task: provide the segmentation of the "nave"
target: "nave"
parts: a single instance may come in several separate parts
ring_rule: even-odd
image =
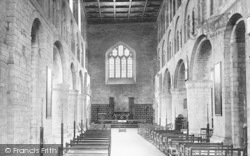
[[[202,143],[197,152],[205,151],[205,156],[211,155],[215,156],[214,151],[222,151],[219,156],[229,155],[230,151],[239,152],[239,156],[249,156],[250,128],[250,11],[250,0],[0,0],[0,145],[43,146],[54,144],[59,148],[65,148],[64,154],[70,150],[74,152],[73,147],[81,143],[80,148],[85,155],[90,156],[90,152],[110,156],[112,149],[112,156],[139,154],[146,155],[177,155],[169,151],[181,141],[187,142]],[[134,128],[142,125],[147,127],[141,127],[143,132],[138,135]],[[103,125],[113,128],[109,131],[98,131]],[[126,128],[126,132],[117,132],[114,128]],[[222,149],[215,149],[211,154],[210,146]],[[203,135],[201,131],[205,132],[205,138],[199,139]],[[4,150],[0,146],[0,156]],[[111,140],[111,131],[113,135]],[[80,153],[75,155],[84,155]]]
[[[166,156],[152,144],[144,139],[142,136],[137,133],[137,129],[133,128],[130,128],[126,129],[126,132],[119,132],[119,130],[118,128],[114,128],[111,130],[112,138],[112,143],[111,156]]]

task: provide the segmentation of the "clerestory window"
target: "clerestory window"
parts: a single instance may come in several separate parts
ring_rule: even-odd
[[[130,48],[124,44],[122,43],[118,43],[120,44],[117,44],[109,50],[106,54],[106,82],[109,84],[128,84],[135,83],[135,52]]]

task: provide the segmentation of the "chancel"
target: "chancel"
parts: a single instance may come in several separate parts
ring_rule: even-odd
[[[250,8],[250,0],[0,0],[0,155],[79,156],[235,156],[248,156],[250,152],[250,127],[250,57]]]

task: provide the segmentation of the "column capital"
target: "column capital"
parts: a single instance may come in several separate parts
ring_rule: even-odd
[[[186,88],[174,88],[170,90],[172,95],[173,94],[180,92],[185,91],[186,91]]]
[[[186,87],[187,89],[198,88],[211,88],[213,83],[212,82],[211,80],[202,80],[196,81],[198,80],[194,80],[192,81],[187,81],[186,83]]]
[[[80,91],[76,90],[70,90],[68,91],[69,95],[78,95],[78,92]]]
[[[57,83],[59,84],[54,84],[53,86],[53,90],[64,91],[68,91],[69,89],[69,85],[67,84],[61,83]]]
[[[161,98],[170,98],[171,96],[171,91],[170,93],[166,93],[161,95]]]

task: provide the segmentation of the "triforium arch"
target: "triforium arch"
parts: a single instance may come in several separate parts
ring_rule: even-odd
[[[161,48],[162,53],[161,51],[161,56],[162,62],[161,60],[162,64],[162,68],[165,64],[165,53],[166,55],[165,48],[165,39],[162,44],[162,50]]]
[[[178,50],[179,46],[179,29],[180,17],[179,15],[176,19],[174,30],[174,53],[177,53],[179,49]]]
[[[169,70],[167,69],[166,69],[164,74],[163,83],[163,93],[162,93],[163,95],[162,102],[164,110],[163,109],[163,113],[164,111],[163,116],[162,118],[165,119],[165,124],[168,124],[172,122],[172,100],[171,87],[172,89],[171,84],[171,75]],[[165,112],[167,114],[164,114]]]
[[[42,26],[40,21],[37,17],[36,20],[35,18],[32,24],[31,31],[31,51],[32,59],[35,55],[36,57],[36,53],[40,53],[40,46],[42,33],[43,29],[42,31]]]
[[[188,22],[191,22],[187,20],[190,20],[190,17],[188,9],[189,9],[190,4],[190,0],[187,0],[184,13],[184,43],[188,40],[189,32],[189,28],[190,30]]]
[[[247,117],[246,94],[247,96],[246,87],[246,53],[245,36],[246,30],[245,23],[243,19],[241,14],[237,13],[232,16],[227,24],[225,32],[224,41],[224,74],[223,79],[225,83],[225,93],[224,97],[225,97],[224,103],[225,107],[225,129],[230,132],[228,134],[227,132],[225,137],[232,141],[233,145],[237,147],[242,147],[244,142],[243,135],[246,131],[243,132],[244,129],[246,129],[247,121]]]
[[[169,61],[171,59],[172,55],[172,49],[171,36],[171,31],[170,29],[167,37],[167,61]]]
[[[54,41],[53,50],[53,84],[65,83],[66,82],[65,77],[65,73],[64,75],[65,71],[64,72],[65,68],[65,59],[62,45],[61,45],[60,41],[56,41],[55,43]]]

